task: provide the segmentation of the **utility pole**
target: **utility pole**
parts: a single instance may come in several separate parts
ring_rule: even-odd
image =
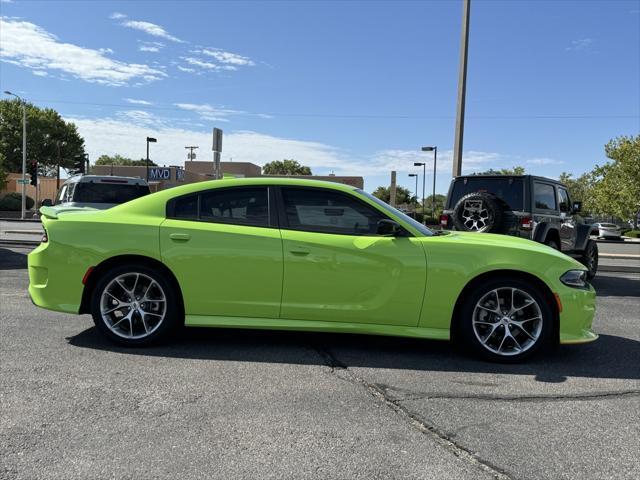
[[[193,161],[195,157],[194,153],[193,152],[194,149],[198,149],[200,147],[196,146],[186,146],[183,148],[190,150],[190,151],[188,154],[188,160]]]
[[[465,109],[468,49],[469,31],[470,5],[471,0],[463,0],[463,18],[462,23],[461,46],[458,87],[457,106],[453,159],[453,176],[460,176],[462,168],[462,159]]]
[[[149,154],[149,143],[156,143],[158,139],[151,137],[146,137],[146,180],[148,184],[149,178],[149,161],[150,163]]]
[[[24,99],[17,95],[9,91],[3,92],[8,95],[16,97],[20,101],[22,105],[23,114],[22,151],[22,178],[21,183],[22,187],[21,192],[21,219],[24,220],[25,218],[26,204],[26,173],[27,141],[26,127],[27,123],[26,116],[26,103]]]

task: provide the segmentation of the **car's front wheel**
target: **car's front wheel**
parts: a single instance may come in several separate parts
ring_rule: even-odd
[[[163,274],[145,265],[127,265],[113,268],[108,271],[99,279],[93,292],[91,308],[93,318],[97,327],[114,342],[127,346],[141,346],[151,344],[167,336],[180,322],[181,310],[175,290]]]
[[[590,279],[594,278],[598,270],[599,256],[597,244],[594,240],[588,240],[585,249],[580,258],[580,262],[587,267],[587,277]]]
[[[457,327],[460,340],[468,350],[488,360],[509,363],[513,363],[523,360],[551,342],[554,322],[554,314],[548,300],[536,286],[517,278],[505,278],[488,281],[474,289],[465,299],[459,314]]]

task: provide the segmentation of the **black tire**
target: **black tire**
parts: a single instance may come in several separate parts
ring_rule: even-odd
[[[130,264],[112,268],[103,274],[98,280],[92,294],[91,303],[91,311],[96,327],[112,341],[120,345],[131,347],[144,346],[157,343],[165,339],[183,323],[184,315],[179,296],[173,284],[159,271],[142,264]],[[124,277],[125,285],[140,296],[140,303],[136,302],[136,307],[125,306],[106,316],[112,323],[112,327],[108,326],[102,314],[103,295],[113,303],[105,308],[114,307],[129,300],[134,301],[135,297],[123,288],[120,292],[114,291],[117,299],[111,295],[105,294],[105,289],[118,288],[116,280]],[[150,279],[158,285],[152,285],[144,293],[145,283],[138,285],[137,278],[134,284],[126,283],[129,277],[133,278],[137,274],[145,280]],[[133,310],[131,324],[126,319],[120,328],[115,324],[123,318],[115,316]],[[130,325],[132,338],[126,338],[126,331],[122,332],[122,326]],[[142,303],[147,296],[152,297],[146,304]],[[148,308],[148,314],[141,314],[143,308]],[[159,292],[164,295],[164,308],[162,302]],[[141,337],[133,336],[140,331]],[[150,289],[152,294],[147,294]],[[145,333],[148,328],[150,333]],[[155,319],[162,317],[159,321]]]
[[[560,251],[560,247],[557,241],[553,239],[546,239],[544,243],[546,245],[556,250]]]
[[[457,230],[462,231],[479,232],[477,233],[499,232],[502,226],[503,214],[502,209],[495,197],[491,195],[482,193],[471,193],[462,197],[456,204],[453,210],[453,221]]]
[[[490,361],[504,363],[518,363],[535,354],[542,349],[552,346],[555,320],[555,315],[549,299],[535,285],[517,278],[505,277],[484,282],[466,294],[462,305],[458,312],[455,325],[454,340],[460,343],[464,351]],[[492,298],[492,292],[496,290],[502,295],[506,294],[507,301],[500,305],[499,311],[504,312],[510,302],[508,301],[509,289],[516,289],[524,293],[537,304],[537,308],[533,305],[526,306],[509,316],[526,328],[529,333],[529,337],[515,325],[503,322],[504,313],[497,314],[476,306],[482,300]],[[525,295],[517,292],[515,302],[516,306],[525,305],[527,300]],[[504,353],[496,353],[496,344],[500,342],[502,336],[507,338],[504,342]],[[533,318],[539,316],[541,321],[526,321],[525,316]],[[515,342],[520,342],[521,350],[518,354]],[[517,340],[508,339],[507,332]],[[484,338],[485,344],[480,338]]]
[[[594,240],[588,240],[584,250],[579,260],[587,269],[587,278],[590,279],[594,278],[598,270],[599,256],[597,244]]]

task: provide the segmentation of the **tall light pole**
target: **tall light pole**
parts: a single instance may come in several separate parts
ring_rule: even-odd
[[[467,63],[467,55],[469,36],[470,0],[463,0],[463,14],[461,40],[460,60],[458,86],[457,107],[454,144],[453,161],[453,169],[452,176],[461,176],[464,126],[466,91]]]
[[[426,152],[433,151],[434,153],[433,179],[432,202],[432,219],[435,219],[435,199],[436,179],[436,175],[437,153],[437,146],[425,146],[427,147],[422,147],[422,151]]]
[[[418,174],[410,174],[407,176],[411,177],[415,177],[416,182],[415,191],[416,198],[416,202],[417,204],[418,188]],[[415,216],[415,211],[414,214],[414,219],[416,215]]]
[[[149,178],[149,143],[156,143],[158,139],[151,137],[146,137],[146,180],[148,184]]]
[[[414,162],[414,166],[423,166],[423,186],[422,190],[423,190],[422,200],[422,204],[423,224],[425,221],[425,190],[426,168],[426,162]]]
[[[16,97],[22,104],[23,114],[23,134],[22,157],[22,183],[21,214],[21,219],[24,220],[25,218],[26,202],[26,159],[27,153],[26,146],[27,142],[26,129],[26,103],[24,99],[17,95],[9,91],[3,92],[8,95]]]

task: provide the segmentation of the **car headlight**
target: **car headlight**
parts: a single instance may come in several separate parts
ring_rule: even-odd
[[[587,277],[587,272],[584,270],[569,270],[560,277],[560,281],[564,284],[570,287],[577,288],[588,288]]]

